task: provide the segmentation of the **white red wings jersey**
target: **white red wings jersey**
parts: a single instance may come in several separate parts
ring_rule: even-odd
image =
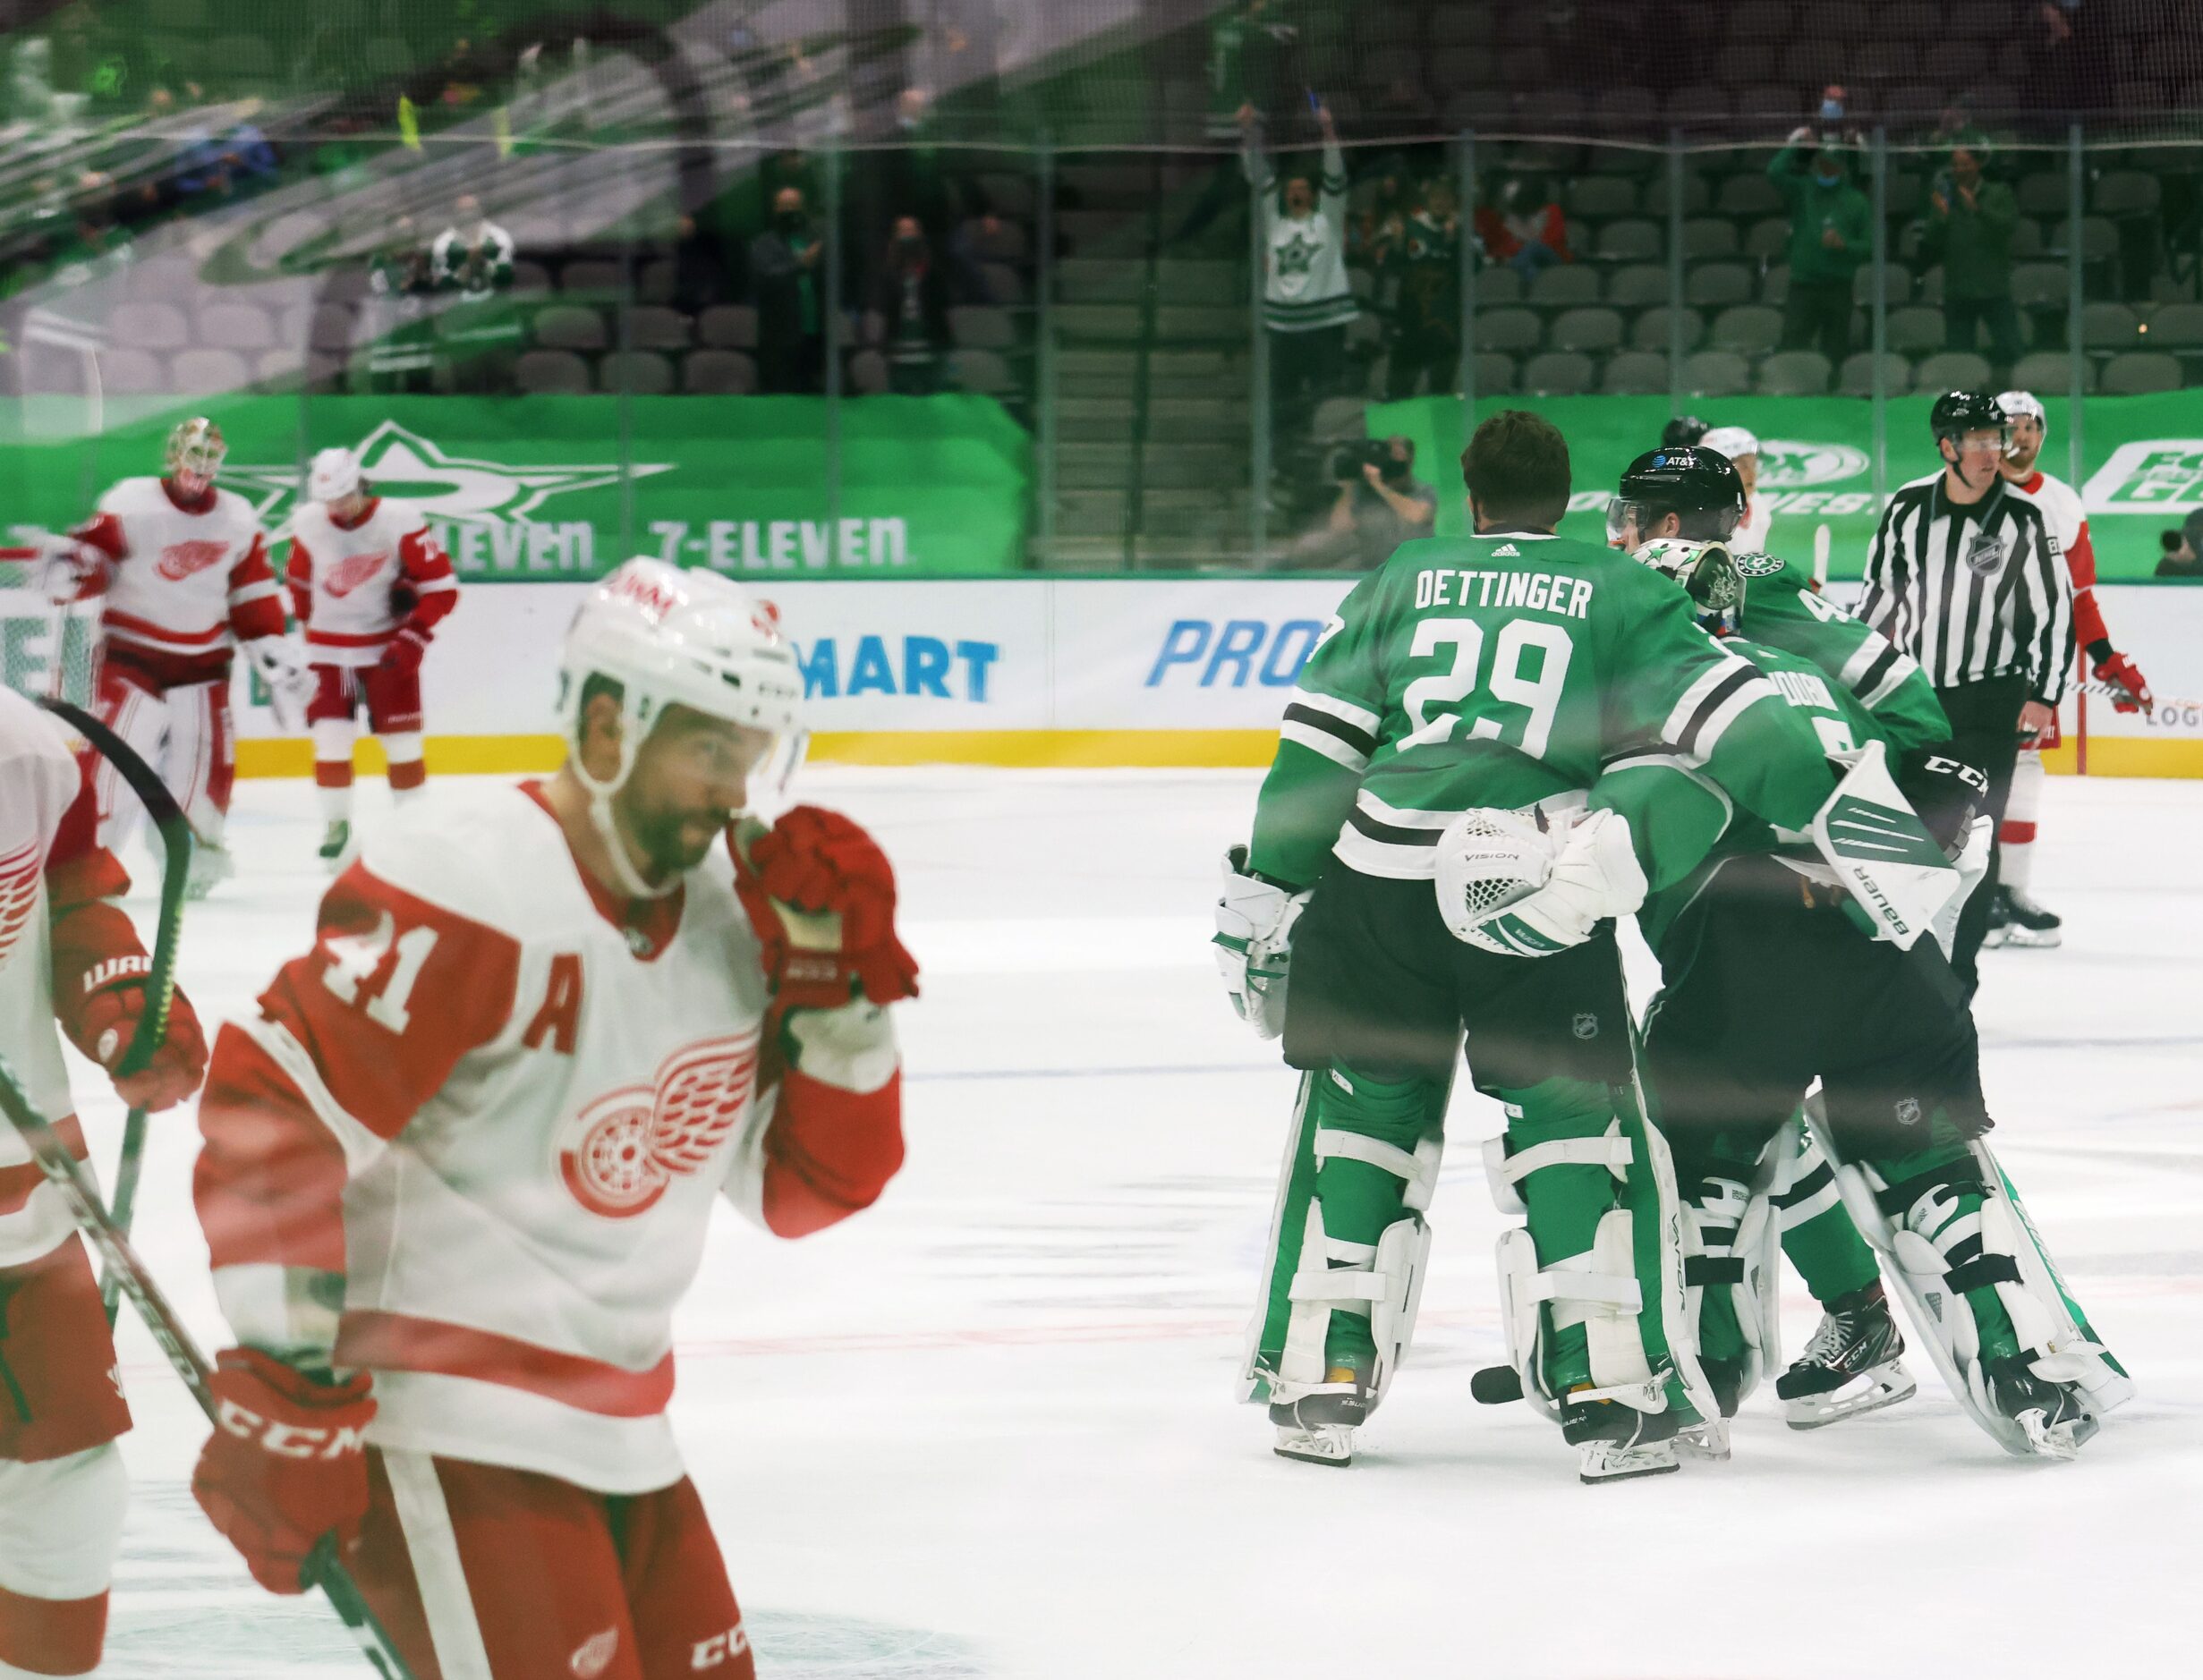
[[[174,681],[209,681],[226,669],[228,651],[235,641],[284,632],[284,615],[258,515],[244,497],[216,487],[195,507],[178,503],[163,478],[122,479],[102,496],[96,516],[74,534],[108,556],[102,627],[110,644],[150,658]]]
[[[2097,580],[2097,567],[2082,497],[2064,482],[2037,469],[2028,479],[2018,481],[2014,487],[2044,509],[2046,518],[2064,555],[2073,586],[2076,643],[2093,658],[2101,658],[2097,645],[2109,646],[2108,633],[2093,591]]]
[[[0,686],[0,1049],[35,1109],[57,1126],[80,1158],[85,1151],[75,1124],[54,1007],[48,874],[57,857],[90,844],[91,811],[81,768],[59,722],[11,689]],[[0,1124],[0,1268],[27,1263],[56,1247],[74,1228],[56,1192],[46,1184],[13,1126]]]
[[[457,586],[449,558],[436,542],[418,506],[397,498],[378,497],[353,526],[340,524],[322,502],[305,503],[293,518],[285,581],[312,662],[344,666],[370,666],[377,664],[392,636],[411,617],[424,631],[455,601]]]
[[[315,950],[285,967],[262,998],[263,1018],[224,1027],[200,1117],[206,1141],[196,1186],[224,1308],[242,1339],[274,1345],[264,1327],[296,1324],[299,1268],[346,1274],[335,1362],[371,1371],[380,1409],[368,1438],[383,1446],[535,1471],[610,1493],[650,1491],[684,1474],[663,1411],[674,1386],[671,1311],[698,1272],[710,1209],[724,1192],[754,1215],[781,1114],[816,1098],[795,1069],[762,1096],[761,1040],[770,1000],[756,938],[734,888],[731,862],[718,849],[672,898],[618,904],[578,868],[557,820],[531,786],[462,793],[382,830],[325,898]],[[888,1104],[890,1132],[899,1095],[890,1042],[870,1096],[838,1093],[843,1102]],[[829,1101],[835,1125],[866,1124]]]

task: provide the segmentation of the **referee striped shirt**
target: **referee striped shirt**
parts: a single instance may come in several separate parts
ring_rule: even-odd
[[[2054,706],[2063,697],[2075,657],[2071,581],[2043,507],[1998,479],[1980,502],[1961,507],[1948,501],[1940,471],[1904,485],[1892,496],[1872,542],[1858,615],[1919,662],[1936,688],[1951,688],[2001,676],[2024,675],[2033,696]]]

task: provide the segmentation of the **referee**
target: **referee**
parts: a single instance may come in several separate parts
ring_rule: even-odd
[[[1868,557],[1859,615],[1927,670],[1952,727],[1952,755],[1985,771],[1990,785],[1989,815],[2001,825],[2019,751],[2053,723],[2075,658],[2071,582],[2056,539],[2039,505],[2008,488],[1999,470],[2010,427],[2007,415],[1990,395],[1955,390],[1937,399],[1930,418],[1943,470],[1898,488],[1883,514]],[[1964,907],[1952,963],[1970,994],[1998,874],[1994,851],[1989,871]]]

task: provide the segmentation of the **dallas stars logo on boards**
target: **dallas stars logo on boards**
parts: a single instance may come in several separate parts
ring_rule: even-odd
[[[588,522],[540,522],[531,517],[553,496],[617,485],[624,473],[640,479],[672,471],[673,463],[623,463],[616,460],[558,464],[507,462],[448,453],[429,437],[386,420],[357,445],[364,473],[378,490],[413,501],[426,513],[463,569],[588,573],[594,569],[594,527]],[[279,465],[225,465],[223,481],[250,496],[276,541],[286,538],[303,479],[295,462]]]
[[[2092,513],[2182,514],[2203,505],[2203,438],[2173,438],[2131,442],[2121,445],[2081,488],[2086,512]]]

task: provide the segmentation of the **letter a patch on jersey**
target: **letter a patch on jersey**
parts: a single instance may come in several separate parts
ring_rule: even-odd
[[[578,953],[563,952],[553,955],[542,1002],[523,1036],[524,1048],[540,1049],[548,1039],[557,1054],[574,1054],[583,988],[581,957]]]
[[[559,1161],[562,1178],[577,1201],[591,1212],[611,1219],[634,1217],[654,1206],[675,1178],[700,1172],[735,1130],[752,1096],[758,1060],[758,1037],[754,1031],[744,1037],[709,1039],[677,1051],[661,1065],[652,1088],[626,1087],[587,1103],[563,1129]]]

